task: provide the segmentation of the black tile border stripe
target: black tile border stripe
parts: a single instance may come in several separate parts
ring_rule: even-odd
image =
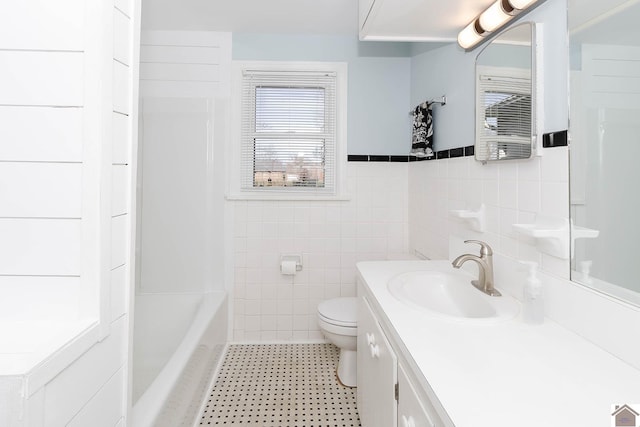
[[[400,155],[348,155],[348,162],[407,162],[426,161],[451,158],[474,156],[475,152],[475,147],[471,145],[469,146],[461,147],[438,151],[432,157],[423,157],[411,155],[404,156]],[[548,148],[559,147],[568,145],[568,130],[560,131],[543,134],[543,147]]]
[[[368,162],[369,160],[369,156],[367,155],[348,155],[348,161],[353,162]]]
[[[438,151],[432,157],[423,157],[411,155],[404,156],[400,155],[348,155],[348,162],[399,162],[406,163],[404,162],[427,161],[448,158],[453,158],[470,156],[474,156],[474,146],[468,146],[462,147]]]
[[[543,148],[550,148],[557,147],[568,146],[568,130],[561,130],[563,131],[552,132],[543,134]]]

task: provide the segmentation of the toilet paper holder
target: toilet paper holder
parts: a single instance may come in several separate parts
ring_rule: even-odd
[[[303,266],[302,261],[302,256],[300,255],[281,255],[280,261],[281,271],[282,273],[282,266],[286,263],[295,262],[296,267],[296,271],[301,271]]]

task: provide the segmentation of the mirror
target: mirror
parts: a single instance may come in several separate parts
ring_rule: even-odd
[[[535,77],[532,44],[534,37],[534,24],[524,23],[513,27],[500,34],[481,51],[476,60],[476,128],[475,159],[483,162],[499,160],[521,159],[531,157],[535,120],[535,97],[532,90],[535,86]]]
[[[576,230],[573,237],[572,280],[576,281],[640,306],[640,279],[635,265],[638,261],[640,234],[638,215],[640,208],[640,190],[636,187],[640,180],[638,161],[640,157],[640,26],[636,25],[640,18],[640,2],[615,0],[573,0],[569,2],[570,69],[570,188],[571,218]]]

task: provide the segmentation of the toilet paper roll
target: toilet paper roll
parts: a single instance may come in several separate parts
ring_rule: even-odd
[[[296,269],[296,261],[294,260],[286,260],[281,262],[281,273],[284,275],[295,275],[297,270]]]

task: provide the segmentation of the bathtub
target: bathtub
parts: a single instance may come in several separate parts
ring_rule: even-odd
[[[212,292],[203,295],[191,294],[150,294],[136,296],[135,310],[154,314],[150,316],[136,316],[137,322],[134,326],[133,390],[132,427],[165,427],[192,426],[200,409],[200,401],[204,398],[206,390],[224,351],[227,335],[227,297],[225,292]],[[160,344],[151,338],[159,332],[164,338]]]

